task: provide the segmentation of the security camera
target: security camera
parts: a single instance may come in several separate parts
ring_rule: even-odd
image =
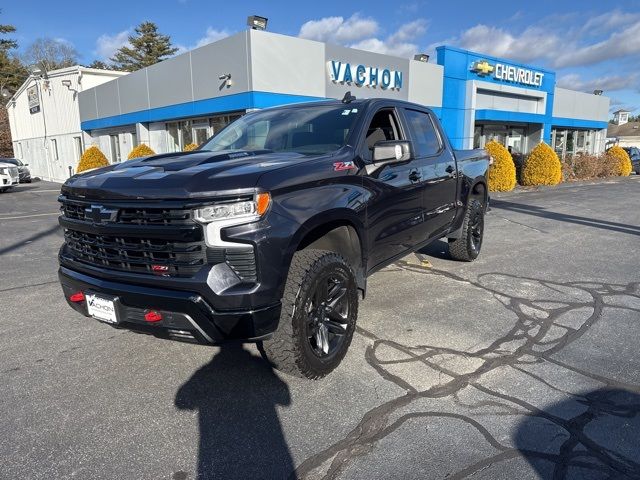
[[[231,74],[230,73],[227,73],[219,75],[219,80],[227,80],[231,78]]]

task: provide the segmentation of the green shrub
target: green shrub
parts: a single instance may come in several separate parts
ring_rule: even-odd
[[[559,158],[553,149],[545,143],[541,142],[531,152],[525,163],[523,170],[522,179],[523,185],[533,186],[538,185],[555,185],[561,182],[562,178],[562,167]]]
[[[513,159],[508,150],[501,144],[492,140],[485,145],[485,149],[493,158],[493,164],[489,167],[488,176],[489,191],[510,191],[516,186],[516,171]]]
[[[616,145],[607,151],[607,155],[611,158],[615,175],[624,176],[630,176],[632,169],[632,164],[629,156],[625,150],[621,147]]]
[[[97,146],[90,146],[82,155],[78,165],[76,169],[76,173],[80,173],[87,170],[108,166],[109,164],[107,159]]]
[[[144,144],[139,144],[130,152],[128,156],[128,160],[136,158],[149,156],[151,155],[155,155],[155,153],[148,145]]]

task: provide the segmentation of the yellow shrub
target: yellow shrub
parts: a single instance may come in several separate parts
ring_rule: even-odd
[[[533,149],[526,161],[523,169],[522,178],[523,185],[555,185],[561,182],[562,178],[562,169],[560,161],[554,150],[548,145],[542,142]]]
[[[80,173],[84,171],[96,168],[104,167],[109,165],[108,161],[104,154],[101,152],[97,146],[90,146],[82,155],[78,165],[76,169],[76,173]]]
[[[183,150],[185,152],[186,152],[195,150],[198,146],[198,145],[194,143],[190,143],[186,145],[185,146]]]
[[[140,144],[131,151],[128,156],[128,160],[136,158],[149,156],[151,155],[155,155],[155,153],[150,147],[145,144]]]
[[[613,159],[615,159],[616,163],[613,169],[616,175],[625,176],[629,176],[632,170],[632,164],[629,156],[625,150],[619,146],[616,145],[607,151],[607,154]]]
[[[494,163],[489,167],[488,176],[489,191],[510,191],[516,186],[516,171],[512,156],[506,148],[501,144],[492,140],[485,145],[485,150],[493,157]]]

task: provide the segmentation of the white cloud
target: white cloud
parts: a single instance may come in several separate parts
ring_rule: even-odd
[[[299,37],[340,44],[354,48],[378,53],[409,57],[421,50],[415,40],[426,31],[428,24],[424,19],[419,19],[403,24],[396,31],[385,37],[381,38],[374,35],[381,29],[376,20],[355,14],[346,20],[342,17],[328,17],[309,21],[301,26]]]
[[[478,24],[464,31],[459,35],[434,45],[445,43],[455,45],[470,50],[500,57],[504,57],[525,62],[542,61],[555,68],[592,65],[609,60],[631,57],[640,59],[640,14],[615,10],[605,15],[596,16],[586,21],[584,25],[578,28],[568,24],[566,19],[559,23],[556,19],[550,19],[516,33],[507,29],[483,24]],[[594,43],[594,36],[600,41]]]
[[[460,37],[452,40],[462,48],[499,57],[505,57],[524,62],[528,62],[548,56],[552,52],[561,51],[561,41],[556,35],[536,27],[530,27],[526,29],[519,35],[515,35],[501,28],[479,24],[462,33]]]
[[[613,75],[595,78],[588,80],[584,80],[577,74],[572,73],[559,77],[557,83],[559,87],[588,92],[598,89],[603,90],[606,92],[634,88],[638,88],[639,77],[637,73],[626,75]]]
[[[190,46],[186,46],[179,44],[175,45],[178,49],[177,54],[181,54],[194,49],[214,42],[227,37],[232,34],[225,29],[221,30],[214,29],[213,27],[209,26],[206,31],[205,35],[197,41],[194,45]]]
[[[196,48],[216,41],[229,36],[230,32],[226,30],[217,30],[211,27],[208,27],[205,36],[198,40],[196,44]]]
[[[121,46],[129,45],[128,38],[131,33],[131,29],[128,29],[115,34],[114,35],[104,34],[99,37],[96,42],[96,48],[93,53],[98,57],[99,60],[108,61]]]
[[[595,33],[608,32],[614,29],[634,23],[640,20],[640,13],[635,13],[625,12],[618,9],[591,18],[586,22],[582,28],[585,34],[591,34]]]
[[[638,21],[620,31],[614,32],[605,40],[589,45],[574,49],[570,49],[566,50],[554,59],[553,64],[557,67],[564,67],[596,64],[606,60],[610,60],[630,56],[640,56],[640,21]]]
[[[365,18],[356,13],[346,20],[342,16],[334,17],[325,17],[318,20],[312,20],[304,23],[300,29],[298,37],[320,41],[329,41],[341,44],[361,40],[376,34],[379,29],[378,23],[373,19],[369,17]]]

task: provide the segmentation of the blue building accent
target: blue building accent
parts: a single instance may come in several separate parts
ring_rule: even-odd
[[[214,98],[150,109],[81,122],[81,129],[85,131],[147,122],[164,121],[211,114],[212,112],[221,113],[239,111],[256,108],[266,108],[280,105],[313,101],[327,100],[321,97],[293,95],[255,91],[251,91]]]
[[[455,148],[461,148],[473,141],[472,124],[476,120],[541,124],[543,131],[543,140],[550,144],[553,105],[555,85],[555,72],[539,68],[448,46],[437,47],[437,63],[444,67],[442,124],[445,130],[449,135]],[[501,85],[508,85],[545,92],[547,99],[544,114],[530,114],[510,111],[492,110],[477,110],[474,115],[469,104],[470,88],[469,82],[475,80]],[[524,83],[524,74],[521,82],[507,80],[495,77],[496,73],[502,73],[503,65],[513,67],[514,71],[531,72],[529,83]],[[539,76],[539,85],[532,85],[534,75]],[[479,64],[479,71],[473,67]],[[484,63],[487,70],[481,70]],[[500,64],[497,72],[495,67]]]
[[[556,72],[541,68],[448,46],[437,47],[437,64],[444,66],[443,99],[440,119],[455,148],[463,148],[473,144],[473,127],[476,121],[483,122],[496,122],[539,125],[542,130],[542,140],[551,144],[551,128],[590,129],[607,129],[607,122],[569,118],[553,117],[553,111],[556,83]],[[489,109],[479,109],[474,111],[470,102],[472,92],[470,82],[475,80],[500,85],[517,87],[546,94],[545,112],[541,113],[529,113]]]

